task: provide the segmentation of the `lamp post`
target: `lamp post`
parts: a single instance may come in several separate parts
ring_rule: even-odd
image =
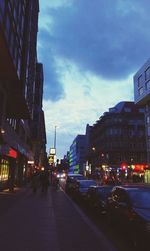
[[[55,155],[56,153],[56,130],[57,126],[55,124],[54,137],[54,143]]]
[[[55,151],[54,156],[54,162],[56,166],[56,130],[57,126],[55,124],[54,131],[54,153]]]

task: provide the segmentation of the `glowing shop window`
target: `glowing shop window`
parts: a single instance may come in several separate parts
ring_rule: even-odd
[[[8,180],[9,168],[9,164],[7,160],[2,159],[0,165],[0,181],[4,181]]]

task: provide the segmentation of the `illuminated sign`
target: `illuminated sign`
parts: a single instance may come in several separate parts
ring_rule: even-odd
[[[9,150],[8,154],[5,154],[8,156],[13,158],[17,158],[17,152],[11,148],[9,148]]]
[[[135,171],[141,171],[141,172],[145,170],[146,168],[147,170],[147,165],[143,164],[137,164],[133,165],[133,168],[131,168]]]
[[[34,164],[34,161],[29,160],[27,163],[30,164]]]
[[[49,162],[50,166],[52,164],[54,164],[54,155],[52,154],[51,153],[48,157]]]
[[[50,148],[50,154],[55,155],[56,153],[56,149],[54,148]]]

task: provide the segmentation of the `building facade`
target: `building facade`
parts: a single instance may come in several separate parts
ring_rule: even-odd
[[[35,93],[36,75],[37,53],[36,48],[37,42],[38,22],[39,4],[38,0],[29,0],[19,1],[7,0],[9,1],[2,0],[0,3],[0,55],[1,53],[0,62],[0,93],[1,97],[0,104],[0,188],[11,186],[13,189],[14,182],[19,185],[23,183],[27,174],[28,167],[28,163],[34,163],[34,154],[32,138],[32,126],[34,118],[34,103]]]
[[[105,112],[100,118],[92,127],[90,134],[90,148],[88,158],[88,160],[92,167],[92,171],[98,170],[105,173],[113,171],[117,174],[122,170],[126,171],[127,176],[129,171],[139,172],[143,173],[143,168],[146,168],[147,161],[146,160],[146,142],[145,133],[144,114],[144,110],[142,107],[138,107],[132,102],[120,102],[114,107],[109,109],[109,112]]]
[[[148,59],[146,63],[141,67],[135,75],[134,78],[134,95],[135,103],[139,105],[143,105],[143,106],[145,110],[145,120],[146,132],[147,150],[147,160],[150,167],[150,59]]]
[[[31,124],[32,132],[31,136],[33,144],[34,161],[36,166],[43,167],[47,166],[46,165],[46,160],[45,156],[46,150],[46,137],[45,120],[44,113],[42,109],[43,103],[43,83],[44,79],[43,74],[43,66],[41,63],[37,63],[36,66],[36,73],[35,88],[33,98],[34,96],[33,103],[33,119],[31,120]]]
[[[137,72],[134,76],[134,98],[135,102],[137,105],[141,105],[144,107],[145,111],[145,120],[146,134],[147,152],[147,162],[150,170],[150,64],[150,59],[148,59],[145,63]],[[147,181],[150,182],[150,171],[149,169],[148,171],[147,169]]]
[[[84,167],[84,165],[86,161],[86,135],[77,135],[77,136],[73,141],[72,145],[70,146],[69,157],[69,167],[70,165],[69,171],[75,173],[83,173]]]

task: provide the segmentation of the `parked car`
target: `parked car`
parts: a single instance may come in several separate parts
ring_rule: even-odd
[[[128,185],[126,186],[117,186],[113,188],[108,200],[107,209],[108,207],[108,215],[110,220],[114,225],[118,226],[121,231],[129,238],[134,246],[135,247],[145,251],[149,250],[150,244],[150,187],[145,185]],[[144,244],[144,249],[142,248]]]
[[[81,174],[68,174],[67,178],[66,179],[65,189],[66,193],[69,193],[67,194],[72,195],[75,185],[75,182],[78,178],[78,180],[81,179],[85,179],[83,175]]]
[[[89,187],[92,186],[96,186],[97,184],[95,180],[90,179],[86,179],[84,180],[76,180],[75,185],[74,191],[75,199],[81,202],[83,202],[85,199],[85,197]]]
[[[86,194],[86,204],[88,208],[95,212],[99,214],[106,214],[107,208],[107,199],[111,191],[114,186],[108,185],[104,185],[100,186],[91,186],[88,190]]]

